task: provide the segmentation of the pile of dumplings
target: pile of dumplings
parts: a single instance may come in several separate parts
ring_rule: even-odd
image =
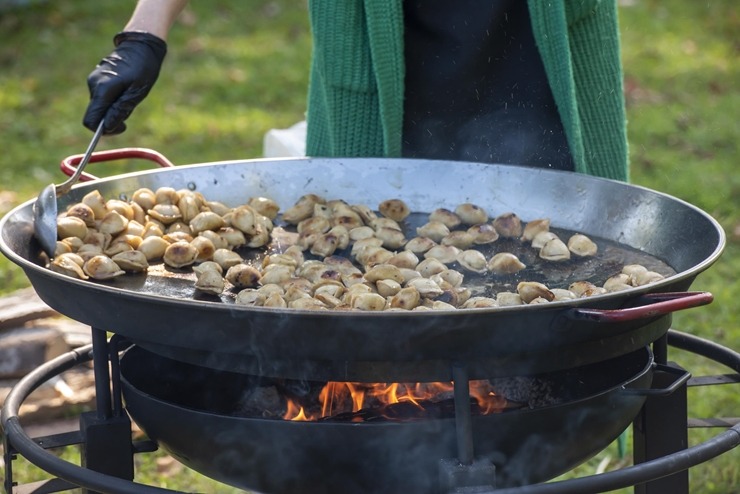
[[[108,280],[131,273],[144,274],[153,264],[161,263],[173,270],[191,271],[195,274],[194,289],[201,293],[233,296],[237,305],[312,310],[416,311],[470,309],[541,303],[592,296],[635,287],[661,280],[663,276],[637,264],[627,265],[599,287],[585,280],[572,283],[566,288],[552,288],[535,281],[520,281],[514,290],[481,297],[464,284],[466,275],[507,277],[524,270],[526,266],[513,252],[499,251],[487,258],[479,248],[503,238],[519,240],[546,262],[565,262],[597,255],[598,244],[580,232],[562,239],[551,230],[548,217],[524,222],[512,211],[492,217],[480,206],[469,203],[460,204],[452,209],[440,208],[430,213],[426,222],[410,232],[404,221],[412,212],[402,199],[386,199],[375,208],[307,193],[281,213],[281,206],[267,197],[253,197],[235,208],[207,199],[199,192],[163,187],[156,190],[141,187],[128,200],[106,199],[95,189],[57,217],[58,237],[56,251],[48,266],[51,270],[80,279]],[[274,232],[282,231],[281,239],[291,238],[290,245],[275,249]],[[257,261],[241,256],[245,249],[264,251]]]

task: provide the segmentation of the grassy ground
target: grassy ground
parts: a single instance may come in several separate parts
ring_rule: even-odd
[[[673,326],[740,350],[740,329],[736,299],[740,291],[740,175],[736,171],[740,101],[738,64],[740,17],[735,0],[692,1],[631,0],[621,2],[620,13],[623,39],[633,183],[666,192],[706,210],[721,222],[728,236],[727,249],[718,263],[699,277],[692,288],[712,292],[716,298],[711,307],[676,313]],[[304,2],[219,0],[193,3],[172,32],[171,49],[157,87],[129,121],[129,132],[102,140],[100,149],[133,146],[156,148],[178,164],[260,157],[263,134],[270,128],[286,127],[303,118],[310,45]],[[79,124],[87,102],[86,76],[101,56],[110,52],[110,38],[125,22],[133,3],[81,0],[74,2],[50,2],[0,13],[0,144],[0,213],[37,194],[43,185],[66,178],[57,170],[60,158],[84,151],[91,134]],[[739,450],[691,470],[692,493],[736,493],[740,484],[740,454]],[[740,402],[736,388],[691,391],[691,416],[739,416]],[[155,482],[176,488],[209,492],[229,492],[190,472],[175,469]],[[0,294],[28,285],[23,273],[4,259],[0,259]],[[614,445],[578,470],[588,474],[606,462],[611,469],[620,461]],[[727,372],[673,351],[670,356],[696,373]],[[137,162],[98,167],[97,174],[105,176],[141,168]],[[142,482],[156,478],[157,466],[144,465],[141,470]],[[693,445],[718,431],[690,431],[690,441]]]

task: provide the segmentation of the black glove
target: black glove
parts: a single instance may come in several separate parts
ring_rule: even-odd
[[[135,108],[147,95],[157,79],[167,48],[166,42],[156,36],[142,32],[122,32],[115,36],[114,41],[116,48],[110,55],[102,59],[95,69],[88,77],[87,81],[90,92],[90,101],[83,119],[83,125],[89,129],[94,131],[102,119],[105,118],[104,134],[118,134],[126,129],[124,122]]]

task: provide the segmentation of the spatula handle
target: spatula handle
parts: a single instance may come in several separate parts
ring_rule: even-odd
[[[78,167],[69,179],[56,187],[56,193],[57,197],[65,195],[78,180],[80,177],[103,133],[104,125],[104,120],[101,121],[96,130],[91,141],[80,162]]]

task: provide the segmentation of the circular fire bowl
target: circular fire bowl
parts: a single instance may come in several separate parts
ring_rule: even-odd
[[[261,378],[207,368],[168,359],[135,346],[127,351],[121,361],[122,386],[127,409],[133,420],[152,438],[184,464],[216,480],[242,488],[271,493],[438,492],[440,461],[458,458],[455,417],[371,422],[338,422],[330,420],[305,422],[238,416],[238,404],[248,389]],[[608,445],[632,422],[645,400],[645,390],[651,386],[654,360],[648,347],[626,355],[573,369],[531,377],[547,385],[547,405],[525,407],[471,418],[475,461],[496,465],[496,488],[523,485],[548,480],[575,467]],[[542,402],[542,396],[518,396],[515,400],[530,403]],[[520,390],[519,395],[536,391]]]

